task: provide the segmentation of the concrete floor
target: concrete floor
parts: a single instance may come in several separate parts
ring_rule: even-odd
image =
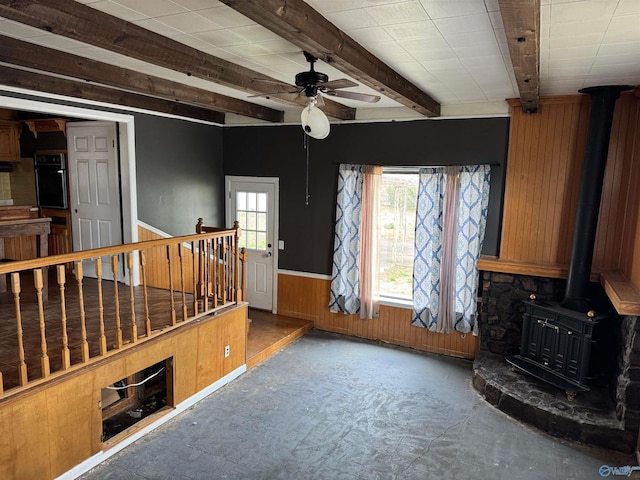
[[[312,331],[226,386],[81,477],[85,479],[367,479],[520,479],[598,479],[601,466],[636,466],[635,457],[563,442],[519,424],[481,399],[470,385],[471,362],[378,345],[341,336]]]

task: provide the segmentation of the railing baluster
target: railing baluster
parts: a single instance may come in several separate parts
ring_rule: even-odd
[[[221,281],[222,299],[222,305],[225,305],[227,301],[227,268],[226,270],[227,264],[227,248],[226,237],[222,237],[222,277]]]
[[[22,387],[28,383],[27,366],[25,361],[25,357],[23,339],[23,333],[21,315],[20,300],[21,286],[19,273],[11,273],[11,279],[12,291],[14,299],[16,320],[16,324],[18,347],[18,360],[19,358],[18,371],[19,382]]]
[[[131,341],[132,343],[137,341],[137,329],[135,313],[135,307],[134,288],[132,280],[133,276],[133,252],[128,252],[126,256],[127,266],[129,273],[129,292],[130,296],[131,324]]]
[[[246,277],[246,266],[248,255],[245,247],[240,249],[241,257],[241,292],[240,301],[246,301],[246,283],[247,278]]]
[[[237,304],[240,300],[239,295],[240,291],[239,278],[239,262],[240,252],[238,247],[239,231],[239,226],[238,221],[234,222],[235,232],[233,239],[234,240],[233,249],[233,275],[234,282],[233,282],[235,290],[234,295],[234,300]]]
[[[219,307],[221,295],[220,294],[220,282],[221,276],[220,265],[220,251],[219,242],[220,238],[212,238],[213,258],[212,264],[213,274],[213,282],[214,300],[213,298],[214,307]]]
[[[107,354],[107,350],[104,321],[104,308],[102,286],[102,275],[103,277],[102,261],[101,257],[97,257],[94,262],[97,281],[98,310],[99,316],[99,330],[100,334],[99,339],[99,351],[101,356]]]
[[[192,241],[191,244],[192,271],[193,283],[193,304],[194,316],[198,314],[199,309],[198,305],[197,284],[197,274],[196,243]]]
[[[186,321],[187,317],[186,295],[185,292],[184,272],[183,251],[183,247],[182,243],[179,243],[178,246],[179,261],[180,267],[180,282],[181,292],[182,306],[181,304],[182,312],[182,321]]]
[[[209,239],[201,241],[201,255],[203,278],[203,285],[204,289],[203,296],[203,310],[204,312],[208,311],[209,307],[209,273],[208,269],[209,261],[208,263],[209,247]]]
[[[68,346],[67,320],[66,313],[65,288],[66,278],[64,265],[56,265],[57,275],[57,281],[59,286],[60,294],[61,323],[62,331],[62,369],[65,370],[70,367],[70,352]]]
[[[84,301],[83,288],[83,266],[82,261],[77,261],[75,264],[75,274],[78,287],[79,307],[81,330],[81,358],[83,363],[89,362],[89,348],[87,340],[86,322]]]
[[[46,334],[46,330],[43,303],[43,280],[42,269],[33,269],[34,277],[34,283],[37,295],[40,334],[41,346],[41,369],[43,378],[50,376],[50,364],[47,351]]]
[[[212,308],[217,308],[218,304],[217,283],[218,282],[217,265],[216,259],[217,251],[216,238],[211,238],[210,249],[209,261],[210,269],[210,279],[212,302]]]
[[[170,300],[170,315],[171,325],[176,325],[176,319],[175,304],[174,295],[172,267],[171,250],[171,246],[167,244],[166,249],[168,268],[169,282]]]
[[[119,297],[117,276],[118,272],[118,256],[114,254],[111,258],[111,268],[113,277],[114,289],[115,312],[116,332],[116,342],[115,346],[117,350],[123,347],[123,341],[121,325],[120,310]]]
[[[148,296],[146,278],[146,263],[145,254],[143,250],[139,250],[140,262],[141,276],[143,291],[144,312],[145,316],[145,333],[147,338],[149,338],[151,334],[151,325],[149,308],[148,303]]]

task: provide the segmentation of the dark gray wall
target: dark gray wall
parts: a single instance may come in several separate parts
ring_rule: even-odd
[[[343,163],[403,166],[478,164],[488,163],[492,165],[491,187],[488,222],[483,253],[494,256],[497,252],[500,228],[509,125],[509,118],[486,119],[443,120],[340,125],[332,125],[331,132],[327,139],[310,141],[310,203],[305,206],[305,167],[306,155],[303,145],[303,130],[298,126],[284,126],[234,127],[224,129],[224,173],[228,175],[271,176],[280,178],[279,238],[285,241],[285,250],[280,252],[279,268],[322,274],[331,274],[338,164]]]
[[[224,226],[224,186],[222,144],[222,128],[191,122],[148,115],[136,114],[135,119],[136,143],[136,164],[138,207],[138,215],[140,220],[173,235],[195,234],[195,225],[198,217],[202,217],[207,225]]]

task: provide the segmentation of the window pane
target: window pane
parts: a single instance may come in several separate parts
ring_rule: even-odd
[[[265,232],[266,230],[266,214],[264,213],[258,213],[258,219],[257,230],[260,231]]]
[[[415,215],[418,185],[418,174],[387,174],[383,173],[382,177],[380,197],[379,226],[379,275],[380,293],[384,295],[407,298],[411,298],[412,292],[413,253],[414,245]]]
[[[249,230],[256,230],[256,225],[257,227],[256,220],[256,213],[254,212],[249,212],[245,215],[247,215],[247,221],[246,228]]]
[[[238,191],[237,194],[237,210],[246,210],[246,192],[242,192]]]
[[[257,248],[260,250],[267,250],[267,248],[266,233],[262,232],[258,232],[257,235]]]
[[[241,248],[246,248],[246,232],[242,230],[241,231],[239,238],[238,247]]]
[[[247,243],[246,248],[251,249],[256,249],[257,245],[256,244],[256,232],[254,231],[247,231]]]
[[[247,224],[247,216],[246,212],[238,211],[237,214],[237,219],[239,223],[239,225],[241,229],[245,229]]]
[[[254,192],[248,192],[247,195],[247,208],[245,209],[252,211],[256,211],[256,193]]]
[[[258,208],[256,209],[260,212],[266,212],[267,210],[267,194],[265,193],[259,193],[257,196],[258,204]]]

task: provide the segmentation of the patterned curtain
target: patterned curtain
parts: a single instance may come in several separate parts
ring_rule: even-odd
[[[417,205],[416,212],[415,245],[413,273],[413,295],[414,311],[412,321],[413,325],[435,330],[439,306],[440,288],[440,272],[442,260],[442,248],[444,191],[446,182],[445,169],[440,167],[420,169]]]
[[[329,309],[333,312],[342,312],[346,314],[358,313],[360,309],[359,291],[360,287],[359,281],[360,249],[360,231],[363,179],[362,166],[358,165],[341,164],[339,167],[333,263]]]
[[[446,168],[421,169],[416,222],[416,241],[414,265],[414,312],[412,324],[443,333],[454,331],[477,334],[476,309],[476,299],[478,284],[477,262],[480,254],[485,231],[491,168],[487,165],[457,167],[457,172],[447,172]],[[446,221],[457,226],[445,239]],[[447,270],[449,274],[441,275]]]

